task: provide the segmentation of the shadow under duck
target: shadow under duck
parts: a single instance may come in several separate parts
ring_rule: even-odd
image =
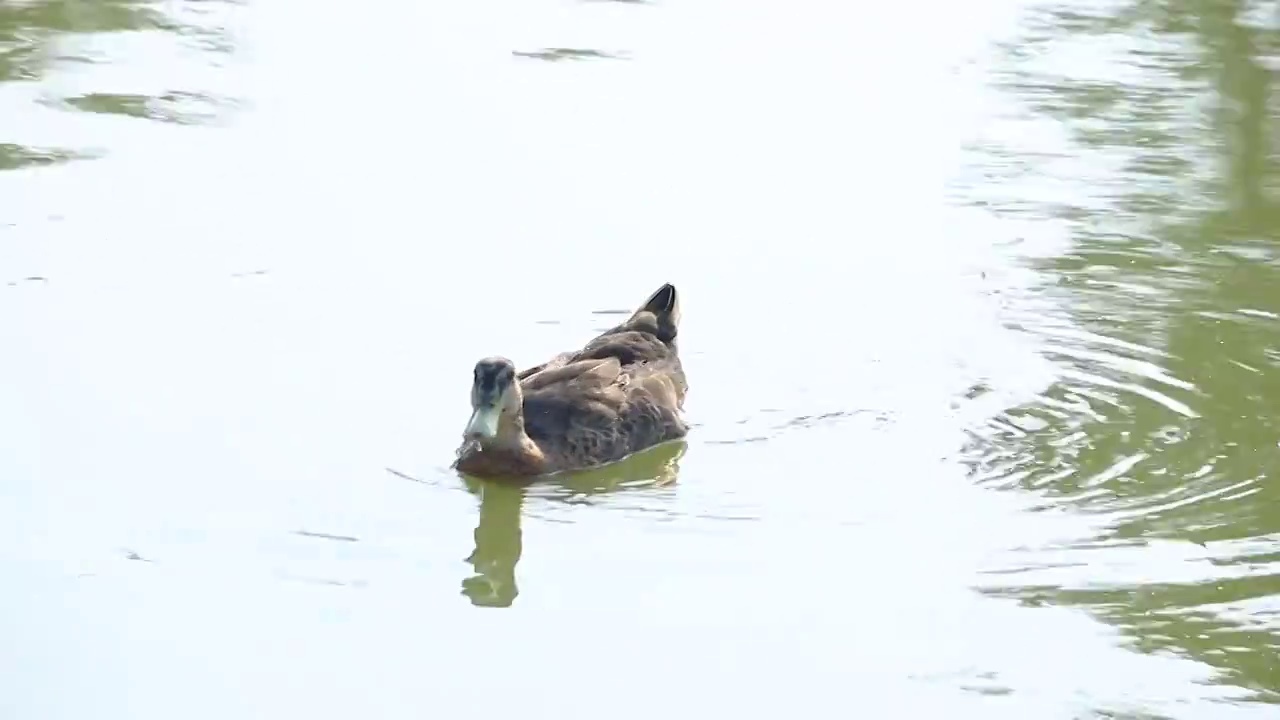
[[[454,468],[465,474],[486,477],[527,477],[588,468],[613,462],[650,447],[686,436],[688,429],[680,414],[688,387],[676,345],[680,312],[676,287],[664,283],[626,321],[592,339],[580,350],[562,353],[546,363],[518,372],[510,359],[495,356],[482,359],[475,365],[471,395],[472,414]]]

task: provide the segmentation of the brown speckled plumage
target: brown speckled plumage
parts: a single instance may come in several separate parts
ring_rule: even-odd
[[[488,408],[499,417],[491,436],[468,436],[454,467],[470,475],[525,477],[585,468],[615,461],[652,446],[685,436],[688,430],[680,414],[688,387],[675,341],[681,312],[675,288],[668,283],[656,291],[627,321],[599,335],[579,350],[560,354],[548,362],[516,374],[512,362],[499,356],[477,362],[472,407]]]

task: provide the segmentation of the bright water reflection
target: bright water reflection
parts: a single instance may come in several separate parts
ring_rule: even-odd
[[[1022,34],[1010,44],[1001,85],[1026,104],[1025,126],[1051,126],[1067,133],[1067,153],[990,148],[996,158],[1014,152],[1036,159],[1032,177],[1072,188],[1068,194],[1026,193],[1025,175],[984,188],[998,212],[1057,220],[1074,238],[1073,249],[1039,264],[1047,281],[1042,294],[1062,300],[1056,318],[1041,309],[1020,321],[1045,337],[1044,351],[1057,360],[1063,377],[1033,403],[1014,408],[993,421],[973,445],[976,478],[985,483],[1030,489],[1102,522],[1093,539],[1025,560],[1019,573],[1002,575],[991,591],[1040,602],[1083,606],[1127,631],[1136,649],[1193,657],[1221,669],[1222,680],[1250,687],[1259,701],[1280,701],[1276,670],[1280,577],[1280,496],[1268,476],[1280,460],[1280,430],[1276,425],[1280,335],[1274,252],[1280,231],[1275,111],[1278,18],[1271,3],[1119,3],[1052,7],[1028,14]]]
[[[1257,8],[1179,3],[881,5],[857,11],[822,2],[550,3],[63,2],[0,6],[0,343],[1,566],[7,581],[3,718],[452,717],[842,712],[930,717],[1271,717],[1275,691],[1275,498],[1266,476],[1275,459],[1276,305],[1268,288],[1278,218],[1268,114],[1276,48]],[[465,481],[446,470],[465,415],[466,381],[475,358],[500,351],[524,366],[582,341],[665,280],[682,288],[691,436],[609,470],[523,488]]]
[[[523,550],[521,523],[525,516],[548,522],[572,522],[572,508],[585,505],[605,506],[613,510],[634,513],[659,513],[657,520],[668,519],[670,500],[678,473],[678,461],[687,448],[687,443],[680,441],[659,446],[610,467],[563,476],[556,476],[545,482],[531,483],[523,486],[465,478],[466,488],[479,498],[479,514],[474,536],[475,549],[466,561],[474,567],[476,574],[463,580],[462,590],[476,606],[510,607],[519,593],[515,568]],[[526,496],[542,501],[537,509],[525,508]]]

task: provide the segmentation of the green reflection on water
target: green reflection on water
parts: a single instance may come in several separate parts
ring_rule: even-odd
[[[154,4],[135,0],[50,0],[42,2],[7,2],[0,5],[0,82],[39,79],[59,57],[52,46],[60,34],[68,33],[100,33],[172,27],[161,12],[155,9]]]
[[[226,100],[216,100],[209,96],[197,93],[176,91],[157,95],[94,93],[66,98],[63,102],[65,106],[86,112],[118,115],[188,125],[203,125],[213,123],[220,119],[220,107],[234,104]]]
[[[1221,668],[1223,680],[1256,690],[1259,701],[1280,702],[1280,607],[1268,599],[1280,593],[1280,486],[1268,475],[1280,468],[1280,292],[1280,171],[1272,92],[1278,77],[1264,62],[1280,48],[1276,31],[1247,21],[1261,9],[1228,0],[1118,3],[1106,11],[1065,6],[1039,15],[1010,53],[1008,87],[1039,116],[1065,125],[1090,177],[1079,200],[1040,208],[1068,225],[1075,249],[1041,265],[1050,282],[1043,291],[1059,299],[1071,324],[1090,333],[1063,340],[1041,318],[1025,318],[1027,327],[1045,326],[1050,355],[1064,368],[1064,378],[1033,405],[1012,409],[974,444],[974,474],[984,481],[1033,490],[1103,519],[1100,547],[1089,551],[1069,585],[1064,582],[995,587],[989,591],[1058,604],[1080,605],[1128,631],[1136,648],[1184,654]],[[1148,551],[1128,579],[1092,580],[1096,566],[1106,565],[1125,547]],[[1044,61],[1058,48],[1094,48],[1117,72]],[[1197,543],[1173,567],[1153,562],[1179,543]],[[1004,212],[1026,212],[1026,205],[1010,202]]]
[[[15,169],[23,167],[54,165],[81,159],[91,159],[101,156],[98,152],[78,151],[31,147],[10,143],[0,143],[0,171]]]
[[[69,68],[75,63],[102,63],[104,57],[80,55],[63,40],[77,36],[135,31],[163,32],[192,39],[201,49],[228,52],[234,48],[223,31],[177,21],[163,10],[161,4],[136,0],[49,0],[0,3],[0,88],[9,83],[45,81],[58,67]],[[99,113],[109,113],[180,124],[209,124],[235,105],[231,100],[191,91],[173,90],[156,95],[93,93],[62,99],[58,102],[39,101],[48,106]],[[104,153],[98,149],[27,146],[0,137],[0,171],[101,157]],[[14,108],[10,107],[5,112],[11,115]]]
[[[499,482],[463,476],[466,488],[480,499],[479,521],[474,532],[475,549],[467,559],[476,573],[462,581],[462,592],[477,606],[510,607],[520,593],[514,572],[523,552],[522,515],[526,514],[525,505],[528,498],[558,503],[589,504],[603,497],[626,492],[648,492],[673,485],[677,479],[680,460],[687,448],[687,442],[679,441],[658,446],[609,466],[533,482]]]

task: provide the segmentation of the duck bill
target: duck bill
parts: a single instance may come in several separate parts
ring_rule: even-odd
[[[498,431],[500,415],[500,409],[496,407],[482,406],[475,409],[466,427],[464,435],[469,438],[485,440],[494,438]]]

